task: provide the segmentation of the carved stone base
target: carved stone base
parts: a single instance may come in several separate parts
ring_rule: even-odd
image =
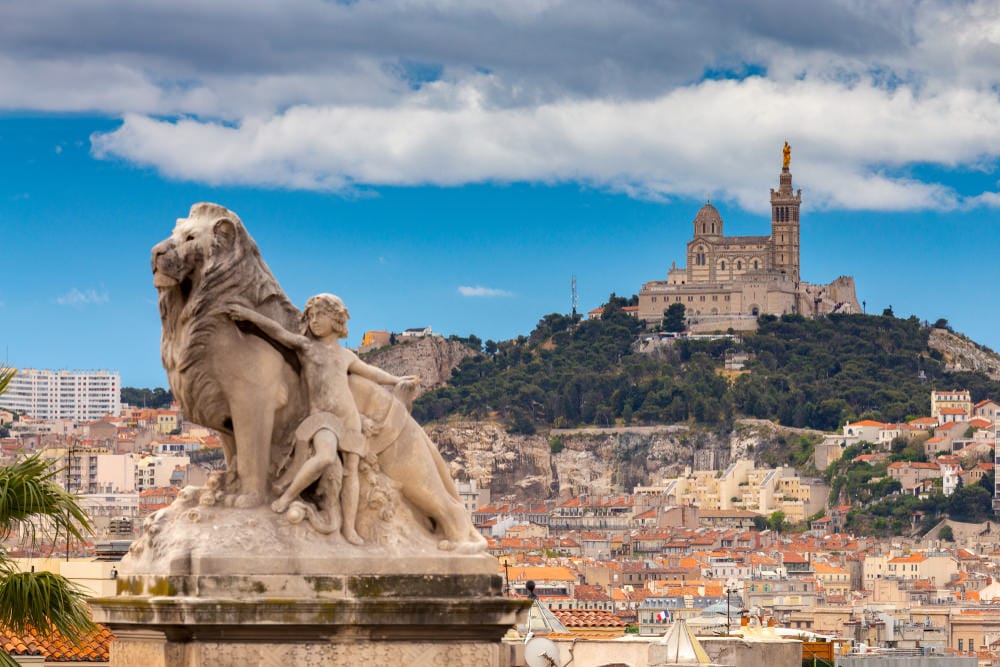
[[[165,579],[155,584],[164,594],[129,595],[126,589],[119,596],[91,601],[96,620],[109,626],[117,637],[111,648],[111,666],[180,667],[265,665],[279,667],[322,665],[390,665],[397,667],[436,665],[501,666],[500,639],[526,608],[526,602],[499,597],[500,577],[476,575],[358,575],[318,577],[289,576],[281,586],[273,575],[265,582],[238,577]],[[177,586],[201,586],[199,593],[214,593],[214,597],[179,596]],[[267,595],[261,590],[265,584],[277,590]],[[137,585],[141,579],[136,578],[125,587]],[[228,589],[230,597],[221,596]]]
[[[111,666],[141,665],[145,667],[186,667],[190,666],[245,667],[249,665],[268,667],[355,667],[359,665],[405,667],[426,667],[430,665],[446,665],[460,667],[499,666],[500,647],[496,644],[463,642],[438,643],[426,642],[369,642],[346,644],[304,642],[295,644],[260,642],[197,642],[178,644],[161,639],[153,641],[146,638],[134,642],[127,632],[118,635],[118,640],[112,645]]]

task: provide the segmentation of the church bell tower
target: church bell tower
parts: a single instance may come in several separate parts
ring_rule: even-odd
[[[792,184],[792,176],[789,169],[791,152],[790,146],[786,141],[783,148],[783,164],[779,179],[779,187],[777,191],[772,188],[770,192],[772,211],[771,256],[771,266],[786,276],[786,280],[798,283],[800,278],[799,216],[801,201],[801,189],[793,193]]]

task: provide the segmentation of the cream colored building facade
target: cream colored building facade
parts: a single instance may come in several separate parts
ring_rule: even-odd
[[[698,471],[668,480],[662,485],[667,502],[672,505],[697,507],[704,510],[744,510],[764,515],[780,510],[785,514],[787,521],[794,522],[804,520],[811,511],[812,488],[801,479],[793,468],[788,467],[757,469],[750,459],[739,459],[722,472],[710,471]]]
[[[639,293],[638,317],[644,321],[658,323],[672,303],[683,303],[690,330],[754,329],[758,315],[799,313],[810,317],[831,313],[861,313],[855,293],[853,277],[841,277],[827,285],[814,285],[800,281],[800,224],[801,190],[793,191],[791,171],[784,165],[779,176],[779,188],[771,191],[771,234],[767,236],[724,236],[724,221],[718,210],[709,201],[699,210],[693,221],[693,236],[686,249],[687,267],[671,266],[666,279],[646,282]]]
[[[966,417],[971,416],[973,407],[970,392],[967,390],[946,390],[942,391],[934,390],[931,393],[931,416],[937,418],[941,415],[941,411],[946,408],[962,410]]]

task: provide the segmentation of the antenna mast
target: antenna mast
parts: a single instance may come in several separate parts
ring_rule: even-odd
[[[577,287],[576,283],[576,279],[575,275],[571,275],[571,296],[572,316],[575,317],[577,313],[578,299]]]

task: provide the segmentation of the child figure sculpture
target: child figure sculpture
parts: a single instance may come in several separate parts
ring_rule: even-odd
[[[276,341],[294,350],[299,356],[308,392],[310,417],[302,424],[310,429],[314,455],[304,462],[282,494],[271,506],[276,513],[283,513],[305,488],[335,468],[338,448],[343,455],[343,479],[340,496],[343,517],[342,530],[344,536],[351,544],[360,545],[365,542],[355,529],[360,490],[358,466],[360,458],[366,454],[366,441],[362,429],[362,420],[349,386],[348,374],[356,374],[379,384],[396,385],[419,382],[416,376],[398,377],[361,361],[354,352],[341,346],[338,339],[346,337],[349,312],[339,297],[331,294],[320,294],[309,298],[304,309],[305,336],[290,332],[277,322],[243,306],[232,306],[229,310],[230,317],[251,322]]]

